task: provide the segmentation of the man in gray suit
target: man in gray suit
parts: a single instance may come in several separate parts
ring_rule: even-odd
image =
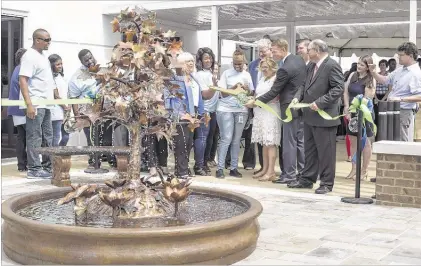
[[[305,86],[300,88],[292,102],[311,103],[310,108],[303,108],[304,133],[305,165],[302,175],[299,179],[288,184],[289,188],[312,188],[314,183],[316,183],[318,175],[320,175],[320,186],[314,193],[321,194],[325,194],[331,192],[334,184],[336,160],[336,138],[337,126],[341,124],[339,119],[333,120],[325,120],[317,113],[318,109],[323,110],[333,117],[339,115],[340,109],[339,100],[344,90],[344,79],[340,65],[328,55],[328,46],[323,40],[313,40],[308,47],[308,52],[311,62],[307,69],[308,71]]]
[[[306,65],[302,57],[289,53],[288,41],[280,39],[272,42],[272,52],[274,60],[279,60],[282,65],[278,70],[276,74],[276,79],[270,91],[259,97],[257,99],[264,103],[268,103],[276,97],[279,96],[280,102],[281,116],[284,120],[286,117],[285,113],[288,106],[301,86],[303,88],[306,77]],[[297,110],[292,110],[293,120],[288,123],[283,123],[282,144],[282,158],[283,166],[282,173],[279,179],[272,181],[275,183],[286,184],[296,180],[297,174],[297,154],[298,152],[297,145],[299,133],[299,126],[301,119]],[[246,106],[251,107],[254,102],[250,101]]]

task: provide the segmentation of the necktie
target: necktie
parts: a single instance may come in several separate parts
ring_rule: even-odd
[[[316,65],[314,69],[313,75],[311,80],[313,81],[318,70],[318,66]]]

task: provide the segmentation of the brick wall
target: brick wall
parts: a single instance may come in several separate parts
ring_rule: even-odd
[[[382,205],[396,206],[421,208],[421,156],[400,155],[382,154],[377,154],[376,194],[376,203]]]

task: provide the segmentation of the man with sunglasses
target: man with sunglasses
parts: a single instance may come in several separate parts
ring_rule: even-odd
[[[20,99],[25,100],[26,106],[20,108],[25,109],[27,118],[26,121],[26,137],[27,149],[28,169],[27,178],[33,179],[40,178],[51,178],[51,163],[50,158],[46,155],[46,159],[41,166],[39,154],[36,149],[42,146],[42,137],[47,147],[52,146],[53,135],[50,109],[54,107],[53,105],[41,105],[43,104],[34,105],[31,101],[38,100],[50,100],[54,99],[54,90],[56,87],[48,58],[44,51],[48,50],[51,40],[49,33],[43,29],[37,29],[32,33],[33,42],[32,47],[28,49],[21,59],[21,66],[19,74],[19,85],[21,89]]]

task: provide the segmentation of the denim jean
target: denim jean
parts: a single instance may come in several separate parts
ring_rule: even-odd
[[[207,138],[209,133],[210,127],[210,123],[207,127],[203,122],[199,127],[195,129],[194,136],[194,150],[195,168],[200,169],[204,167],[204,161],[205,151],[207,143]]]
[[[42,166],[48,170],[51,169],[51,161],[49,156],[46,157],[43,163],[45,165],[41,165],[39,153],[34,149],[41,148],[44,139],[46,147],[51,147],[53,139],[53,132],[51,118],[51,113],[49,109],[42,108],[38,108],[34,119],[26,118],[26,140],[27,146],[28,168],[29,171],[37,171],[42,170]]]
[[[63,121],[61,120],[54,120],[56,121],[52,121],[53,136],[52,145],[54,147],[59,146],[59,142],[61,137],[61,129]]]
[[[69,140],[69,133],[65,131],[64,126],[62,123],[61,130],[61,139],[59,145],[60,146],[67,146],[67,144]]]
[[[240,144],[242,133],[248,117],[248,113],[234,112],[217,112],[217,121],[219,126],[220,132],[220,137],[221,137],[218,149],[218,170],[224,169],[226,156],[228,149],[231,144],[231,170],[237,169],[240,149]]]

